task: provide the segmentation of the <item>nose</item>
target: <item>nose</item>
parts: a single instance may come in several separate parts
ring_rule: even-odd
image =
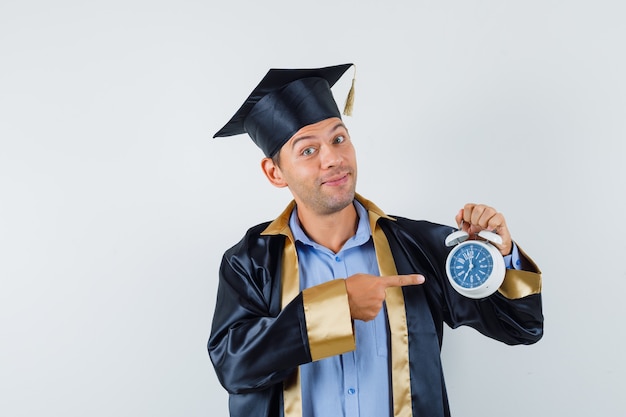
[[[343,161],[343,157],[340,151],[336,148],[332,146],[328,145],[329,146],[323,146],[320,150],[320,158],[321,164],[323,168],[329,168],[341,165]]]

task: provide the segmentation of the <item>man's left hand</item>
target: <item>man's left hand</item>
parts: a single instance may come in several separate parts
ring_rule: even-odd
[[[459,211],[455,218],[458,226],[470,235],[470,239],[477,239],[477,234],[484,229],[498,234],[502,239],[502,244],[496,244],[492,242],[500,251],[503,256],[510,255],[512,250],[512,239],[506,223],[505,216],[492,207],[482,204],[468,203]]]

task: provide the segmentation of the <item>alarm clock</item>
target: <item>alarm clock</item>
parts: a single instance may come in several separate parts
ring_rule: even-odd
[[[479,232],[478,236],[486,240],[468,240],[469,234],[461,229],[450,234],[445,241],[446,247],[455,246],[448,254],[445,269],[450,283],[455,290],[466,297],[474,299],[484,298],[494,293],[500,286],[504,279],[506,269],[502,253],[491,243],[502,244],[502,238],[495,233],[485,230]]]

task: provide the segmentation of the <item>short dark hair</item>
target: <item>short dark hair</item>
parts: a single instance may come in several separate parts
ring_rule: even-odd
[[[274,164],[280,168],[280,148],[271,158]]]

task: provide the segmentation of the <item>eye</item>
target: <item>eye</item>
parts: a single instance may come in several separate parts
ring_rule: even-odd
[[[313,147],[307,147],[300,153],[304,156],[308,156],[312,155],[315,151],[315,148]]]
[[[334,142],[336,144],[342,143],[346,140],[345,136],[341,135],[335,137]]]

